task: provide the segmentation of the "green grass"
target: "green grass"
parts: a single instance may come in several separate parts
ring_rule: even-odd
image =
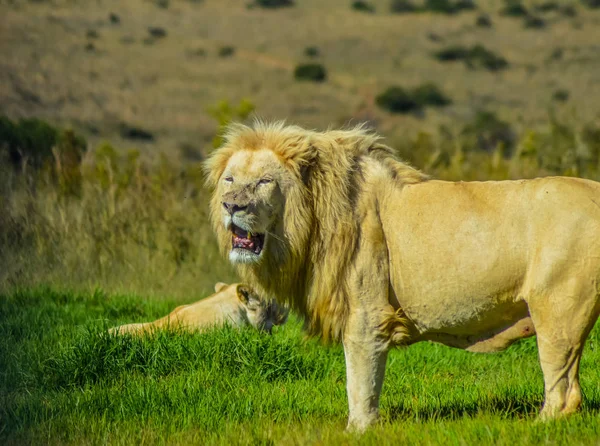
[[[0,298],[0,443],[140,444],[210,444],[349,444],[409,443],[414,444],[587,444],[600,442],[600,376],[599,327],[592,332],[581,366],[585,400],[582,412],[570,418],[548,423],[536,423],[535,416],[542,402],[543,387],[534,339],[526,340],[497,355],[477,355],[426,343],[391,352],[381,404],[383,422],[361,437],[343,432],[347,415],[343,353],[339,346],[325,346],[304,338],[299,321],[293,320],[270,337],[249,329],[239,331],[227,327],[202,334],[163,331],[144,339],[108,336],[105,328],[124,322],[148,320],[166,314],[177,302],[103,293],[69,293],[46,288],[5,292]]]

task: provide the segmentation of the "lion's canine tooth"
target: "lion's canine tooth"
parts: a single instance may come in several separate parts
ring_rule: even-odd
[[[252,232],[248,231],[247,238],[249,239],[253,236]]]

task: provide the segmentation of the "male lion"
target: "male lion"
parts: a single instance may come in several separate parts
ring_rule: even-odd
[[[575,411],[582,403],[578,372],[584,342],[599,315],[600,239],[600,184],[589,180],[561,177],[499,182],[452,182],[428,180],[426,176],[395,158],[393,151],[379,142],[380,138],[358,127],[353,130],[317,132],[278,123],[270,124],[256,123],[252,128],[237,124],[229,127],[224,144],[206,161],[209,185],[215,189],[211,204],[211,219],[221,247],[244,279],[261,294],[282,298],[304,317],[311,332],[342,341],[346,358],[350,429],[362,430],[376,420],[388,348],[428,340],[476,352],[503,350],[517,339],[536,334],[545,385],[545,400],[541,416],[553,417]]]
[[[192,304],[179,306],[168,315],[153,322],[129,324],[111,328],[109,332],[116,334],[142,334],[166,327],[193,330],[201,330],[226,323],[236,326],[250,325],[264,331],[271,332],[273,326],[285,323],[288,313],[287,309],[279,306],[276,302],[262,299],[250,288],[242,284],[227,284],[219,282],[215,286],[215,294]]]

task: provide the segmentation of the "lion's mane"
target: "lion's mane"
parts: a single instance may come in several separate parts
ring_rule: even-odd
[[[231,156],[237,151],[266,149],[273,150],[289,173],[290,188],[286,197],[283,221],[283,237],[269,240],[274,244],[264,262],[258,265],[236,265],[240,276],[260,293],[285,302],[304,317],[308,331],[328,339],[340,339],[348,316],[348,297],[350,292],[347,271],[357,250],[361,232],[360,221],[356,214],[355,205],[365,182],[361,165],[365,156],[375,160],[390,173],[394,181],[407,184],[424,181],[427,177],[419,171],[400,161],[390,148],[380,143],[380,137],[359,126],[351,129],[319,132],[286,125],[282,122],[269,123],[255,122],[252,127],[239,124],[232,124],[225,133],[224,144],[209,157],[205,164],[208,186],[215,188]],[[221,219],[221,197],[214,193],[211,202],[211,220],[222,250],[226,255],[231,245],[231,235],[223,226]]]

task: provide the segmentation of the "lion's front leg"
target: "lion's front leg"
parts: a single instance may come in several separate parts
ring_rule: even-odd
[[[362,431],[377,421],[379,413],[379,400],[384,378],[388,347],[381,342],[368,335],[358,333],[354,335],[346,336],[343,343],[346,363],[347,385],[347,391],[349,407],[349,417],[347,430]]]

